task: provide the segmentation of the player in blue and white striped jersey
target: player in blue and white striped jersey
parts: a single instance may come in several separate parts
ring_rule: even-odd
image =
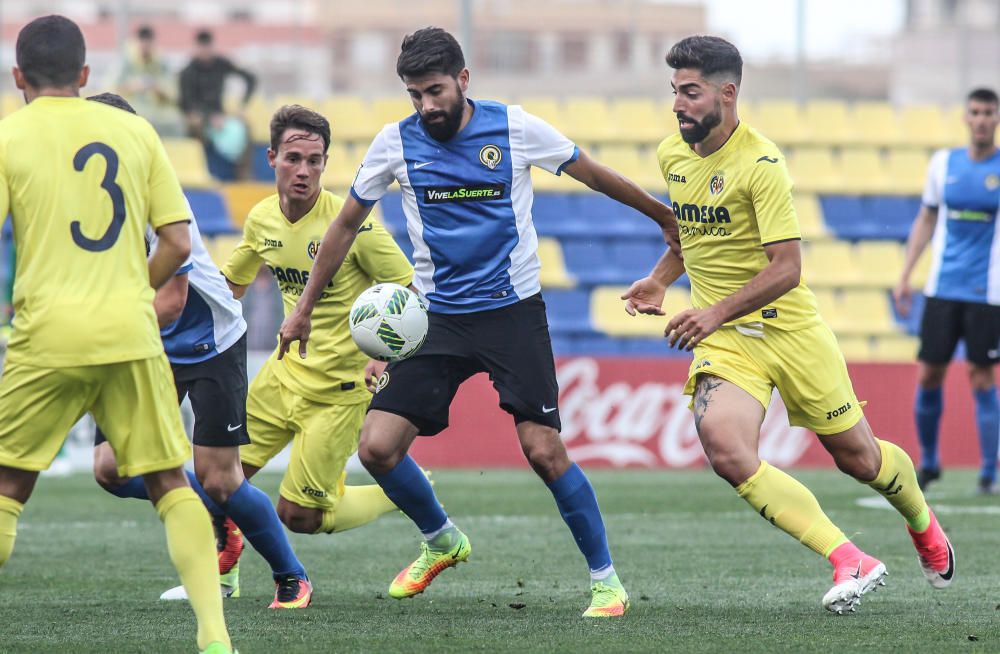
[[[908,279],[926,244],[931,243],[932,263],[924,294],[927,298],[921,325],[920,365],[915,414],[922,453],[918,480],[922,488],[939,477],[938,430],[943,407],[942,384],[959,339],[964,340],[974,398],[982,461],[979,483],[980,493],[994,493],[1000,432],[1000,412],[994,378],[994,366],[1000,358],[1000,229],[996,226],[1000,199],[1000,152],[995,143],[995,132],[1000,120],[997,94],[991,89],[976,89],[967,96],[965,120],[970,132],[970,145],[936,152],[931,161],[921,207],[908,239],[906,260],[901,279],[894,292],[897,307],[904,316],[909,310],[911,292]]]
[[[450,405],[461,383],[478,372],[488,372],[498,392],[501,407],[512,416],[525,457],[549,488],[590,569],[593,596],[586,617],[620,616],[628,609],[628,597],[614,569],[595,492],[581,469],[570,460],[559,435],[558,388],[544,305],[540,290],[537,239],[531,216],[533,194],[529,170],[533,165],[556,175],[564,173],[652,218],[668,236],[676,227],[670,209],[618,173],[594,161],[554,128],[517,106],[468,99],[469,73],[459,44],[443,29],[427,28],[405,37],[396,67],[417,112],[396,124],[387,125],[373,141],[342,210],[327,232],[302,297],[281,328],[281,354],[298,339],[300,357],[305,355],[311,312],[323,289],[340,267],[365,217],[394,180],[400,183],[409,236],[414,245],[415,287],[429,299],[429,328],[426,342],[414,357],[391,363],[379,381],[362,432],[358,456],[391,500],[416,523],[426,539],[420,557],[398,575],[389,588],[390,595],[399,599],[423,592],[439,572],[469,557],[470,540],[450,522],[423,473],[406,453],[417,435],[435,435],[447,426]]]

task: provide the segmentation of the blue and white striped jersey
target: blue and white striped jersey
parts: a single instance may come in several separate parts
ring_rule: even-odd
[[[938,218],[932,241],[932,264],[924,295],[938,298],[1000,305],[1000,233],[997,229],[997,216],[1000,203],[1000,150],[983,161],[972,161],[965,147],[939,151],[932,157],[922,201],[925,206],[937,210]]]
[[[508,106],[497,102],[468,100],[475,110],[467,126],[445,143],[437,141],[425,131],[416,113],[398,123],[386,125],[372,143],[350,191],[357,200],[368,207],[378,201],[395,179],[400,184],[409,237],[414,246],[415,286],[429,299],[431,312],[464,313],[496,309],[540,292],[537,238],[531,215],[533,195],[529,168],[534,165],[557,175],[580,155],[576,145],[544,121],[526,112],[519,106]]]

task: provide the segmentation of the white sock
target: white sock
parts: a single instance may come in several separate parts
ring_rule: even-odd
[[[423,533],[423,536],[427,542],[432,540],[442,533],[448,530],[456,528],[449,517],[444,524],[438,529],[434,531],[426,533]]]
[[[591,580],[595,582],[598,581],[602,581],[608,578],[616,572],[611,564],[598,570],[591,570],[590,572]]]

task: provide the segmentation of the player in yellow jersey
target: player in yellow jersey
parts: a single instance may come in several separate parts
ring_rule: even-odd
[[[18,518],[38,478],[57,454],[71,426],[88,410],[98,419],[116,453],[120,475],[143,476],[151,499],[165,525],[169,552],[191,599],[198,623],[198,646],[206,652],[229,652],[231,647],[222,610],[212,526],[202,502],[189,486],[181,466],[190,456],[152,303],[154,290],[169,281],[190,252],[189,209],[159,139],[148,122],[117,109],[78,97],[89,76],[83,36],[77,25],[60,15],[34,19],[18,33],[14,78],[28,105],[0,122],[0,215],[11,214],[18,253],[14,294],[15,317],[0,387],[0,566],[11,556]],[[143,237],[148,224],[157,232],[161,245],[147,263]]]
[[[792,186],[782,154],[775,145],[738,118],[736,107],[742,72],[742,57],[733,45],[715,36],[694,36],[674,44],[665,60],[675,70],[672,81],[680,133],[661,142],[658,158],[679,225],[683,259],[667,251],[649,276],[635,283],[624,296],[627,311],[660,314],[665,288],[686,271],[690,279],[693,308],[671,318],[666,329],[669,345],[695,352],[685,392],[691,394],[696,428],[711,465],[760,515],[833,563],[835,584],[823,598],[824,607],[837,613],[854,609],[863,594],[881,584],[887,568],[860,550],[829,520],[808,488],[758,457],[760,427],[775,386],[786,404],[791,424],[814,430],[841,470],[880,493],[905,519],[925,575],[935,589],[950,585],[955,570],[953,549],[919,490],[912,461],[900,447],[875,437],[862,412],[835,337],[818,313],[814,296],[801,278],[800,233],[792,201]]]
[[[376,282],[412,283],[413,269],[394,241],[379,223],[371,219],[362,224],[346,265],[324,291],[316,309],[316,327],[308,358],[286,357],[279,361],[274,352],[250,385],[247,408],[251,444],[241,449],[241,457],[248,479],[291,442],[291,459],[280,488],[278,513],[287,528],[299,533],[328,533],[360,526],[395,508],[378,485],[344,486],[344,468],[349,457],[356,451],[370,396],[369,388],[382,366],[370,362],[354,343],[348,328],[348,313],[357,295]],[[330,141],[330,125],[324,117],[299,105],[281,107],[271,120],[269,160],[276,173],[277,194],[260,202],[250,212],[245,224],[243,239],[222,270],[238,298],[265,263],[272,272],[281,290],[286,315],[293,310],[307,281],[323,235],[340,210],[344,201],[319,186]],[[297,592],[289,585],[285,602],[307,602],[312,589],[307,580],[300,580]]]

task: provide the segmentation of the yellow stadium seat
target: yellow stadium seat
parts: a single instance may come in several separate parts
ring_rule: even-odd
[[[238,227],[242,227],[249,212],[258,202],[276,192],[274,185],[261,182],[233,182],[221,185],[221,190],[230,213],[232,223]]]
[[[816,298],[819,313],[824,320],[832,326],[838,321],[840,312],[836,292],[833,288],[823,287],[816,287],[810,286]]]
[[[416,111],[407,96],[401,95],[378,98],[372,101],[371,106],[372,116],[378,126],[380,127],[386,124],[398,122],[413,114]]]
[[[646,152],[645,157],[635,145],[604,145],[595,156],[599,162],[622,174],[650,192],[662,192],[666,187],[654,152]]]
[[[530,96],[522,98],[520,103],[524,110],[546,121],[561,131],[565,132],[569,125],[569,120],[565,112],[558,101],[551,97],[537,97]]]
[[[603,98],[581,97],[567,99],[565,106],[566,135],[578,143],[601,143],[618,140],[619,132],[616,123],[612,119],[608,104]]]
[[[943,113],[946,133],[946,139],[944,147],[956,147],[968,143],[969,139],[968,129],[965,123],[965,109],[964,105],[955,105],[945,109]]]
[[[863,273],[858,269],[851,246],[847,242],[841,241],[810,242],[804,249],[802,256],[802,275],[810,287],[851,286],[860,283],[863,279]]]
[[[810,143],[824,145],[840,145],[852,142],[852,131],[846,105],[843,101],[829,100],[816,100],[805,103],[804,112],[804,118],[808,132],[806,137]]]
[[[214,183],[209,173],[203,146],[201,142],[195,139],[188,138],[164,139],[164,145],[169,159],[176,172],[181,185],[188,188],[201,188],[212,187]]]
[[[788,157],[788,165],[796,188],[804,191],[817,192],[836,192],[843,190],[843,181],[838,162],[834,159],[832,151],[826,147],[807,147],[796,148],[792,156]]]
[[[850,147],[842,150],[839,163],[843,185],[840,192],[850,194],[870,194],[890,192],[892,187],[886,172],[886,167],[878,150],[872,147]]]
[[[837,333],[854,334],[880,335],[896,333],[897,329],[890,305],[890,298],[887,291],[880,289],[845,289],[839,299],[838,304],[838,322],[834,329]]]
[[[314,111],[320,111],[320,103],[315,99],[311,97],[294,94],[282,94],[274,97],[272,103],[274,111],[283,106],[290,105],[299,105]]]
[[[211,237],[205,237],[205,244],[210,256],[219,268],[222,268],[241,241],[241,235],[218,235]]]
[[[877,337],[874,341],[873,354],[873,360],[880,362],[909,363],[915,361],[919,345],[919,338],[903,333],[897,333]]]
[[[560,243],[556,238],[542,237],[538,239],[538,254],[541,262],[540,281],[543,288],[571,288],[575,286],[575,282],[567,271]]]
[[[331,123],[332,140],[339,143],[359,141],[370,142],[382,127],[383,123],[377,121],[369,104],[360,98],[352,96],[338,96],[327,99],[321,106],[321,111]]]
[[[249,125],[251,136],[251,140],[255,143],[270,143],[270,120],[277,106],[272,106],[272,103],[259,96],[254,96],[244,110],[244,114]]]
[[[902,143],[904,134],[901,130],[897,114],[892,106],[886,102],[858,102],[849,113],[850,117],[850,125],[851,141],[862,145],[879,146],[890,146]]]
[[[886,162],[886,172],[892,184],[892,194],[920,195],[923,190],[930,158],[929,154],[925,149],[905,148],[895,148],[889,150]]]
[[[837,339],[840,349],[848,363],[870,362],[873,358],[873,350],[871,342],[871,337],[845,334],[837,334]]]
[[[342,194],[347,191],[352,183],[357,172],[363,152],[357,156],[354,148],[338,143],[334,143],[329,150],[327,164],[321,179],[322,185],[326,188]]]
[[[899,121],[902,142],[907,145],[925,147],[938,148],[952,145],[951,136],[952,127],[945,124],[945,117],[940,107],[936,105],[911,105],[900,108]]]
[[[628,288],[623,286],[598,287],[593,290],[591,296],[591,322],[598,330],[613,336],[634,337],[662,337],[670,316],[690,307],[689,296],[685,289],[671,288],[667,290],[663,308],[667,316],[628,315],[624,309],[624,304],[620,297]]]
[[[903,267],[904,257],[904,246],[894,241],[861,241],[855,247],[854,256],[857,264],[863,272],[863,282],[868,285],[885,289],[891,289],[897,282]]]
[[[810,193],[796,193],[792,196],[803,239],[809,241],[825,240],[829,238],[822,216],[822,212],[817,195]]]
[[[753,107],[752,114],[753,122],[747,122],[765,136],[783,147],[805,143],[807,136],[807,131],[805,127],[805,120],[800,105],[792,101],[772,101],[761,101]]]
[[[639,98],[628,98],[613,101],[610,108],[611,120],[615,125],[621,139],[626,141],[650,144],[657,144],[665,137],[678,131],[676,118],[669,106],[659,105],[652,100]]]

